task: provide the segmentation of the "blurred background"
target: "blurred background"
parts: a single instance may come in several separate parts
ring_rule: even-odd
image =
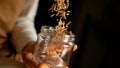
[[[70,68],[120,68],[120,59],[119,53],[120,55],[119,40],[119,29],[118,31],[120,20],[119,21],[120,15],[120,0],[70,0],[70,5],[68,10],[71,11],[70,15],[68,16],[66,22],[70,21],[73,22],[69,25],[69,29],[67,30],[72,30],[73,34],[74,32],[76,36],[76,40],[75,42],[78,46],[78,50],[73,53],[71,57]],[[46,25],[54,26],[57,25],[56,18],[51,18],[50,16],[50,12],[48,11],[52,4],[53,0],[40,0],[36,18],[35,21],[35,26],[38,34],[40,31],[41,26]]]

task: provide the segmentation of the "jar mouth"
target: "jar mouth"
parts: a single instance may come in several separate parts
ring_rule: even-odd
[[[54,28],[51,26],[42,26],[42,28],[45,28],[51,30]]]
[[[71,33],[67,31],[66,32],[63,36],[63,42],[74,42],[75,40],[75,34]]]
[[[48,32],[52,30],[54,28],[52,26],[48,26],[44,25],[46,26],[42,26],[40,31],[43,32]]]
[[[67,31],[66,31],[64,35],[64,37],[70,37],[75,38],[75,34],[71,32]]]

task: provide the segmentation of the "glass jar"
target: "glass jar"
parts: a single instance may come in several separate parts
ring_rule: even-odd
[[[63,40],[63,48],[61,52],[60,56],[67,65],[69,65],[70,58],[73,51],[74,44],[75,38],[75,36],[74,35],[66,34],[65,33]]]
[[[37,60],[41,63],[41,62],[45,63],[51,68],[68,68],[70,57],[73,50],[74,40],[75,40],[74,37],[73,33],[72,35],[68,32],[67,32],[62,36],[60,36],[64,38],[63,39],[61,42],[63,42],[62,45],[58,46],[50,43],[51,42],[51,38],[55,35],[52,34],[52,31],[53,27],[49,26],[42,26],[41,31],[38,35],[37,43],[36,45],[34,54]]]
[[[40,31],[42,31],[38,34],[37,38],[38,36],[36,45],[35,49],[34,54],[36,58],[39,62],[43,62],[45,60],[47,48],[51,37],[51,30],[54,28],[50,26],[42,26]]]

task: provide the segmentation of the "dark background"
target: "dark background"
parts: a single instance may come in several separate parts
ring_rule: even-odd
[[[70,5],[68,10],[72,11],[68,17],[68,21],[72,21],[72,23],[70,25],[68,30],[72,30],[75,34],[76,36],[76,40],[75,42],[78,46],[78,50],[74,52],[71,58],[70,67],[71,68],[120,68],[120,62],[119,57],[120,59],[119,53],[120,55],[119,40],[119,29],[118,31],[120,20],[120,0],[70,0]],[[57,25],[56,18],[50,18],[50,12],[48,11],[52,4],[52,1],[54,0],[40,0],[38,10],[37,15],[35,19],[35,26],[38,34],[40,31],[41,26],[46,25],[54,26]]]

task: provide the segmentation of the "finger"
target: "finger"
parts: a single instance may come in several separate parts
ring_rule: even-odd
[[[73,51],[76,51],[78,48],[79,47],[75,44],[73,48]]]
[[[33,53],[23,53],[24,63],[25,61],[26,66],[30,66],[30,68],[34,68],[37,67],[38,63],[39,64],[35,58],[32,54]]]
[[[23,53],[22,56],[23,54],[23,61],[25,65],[25,68],[33,68],[29,61],[27,60],[25,56],[26,56],[27,53]]]

